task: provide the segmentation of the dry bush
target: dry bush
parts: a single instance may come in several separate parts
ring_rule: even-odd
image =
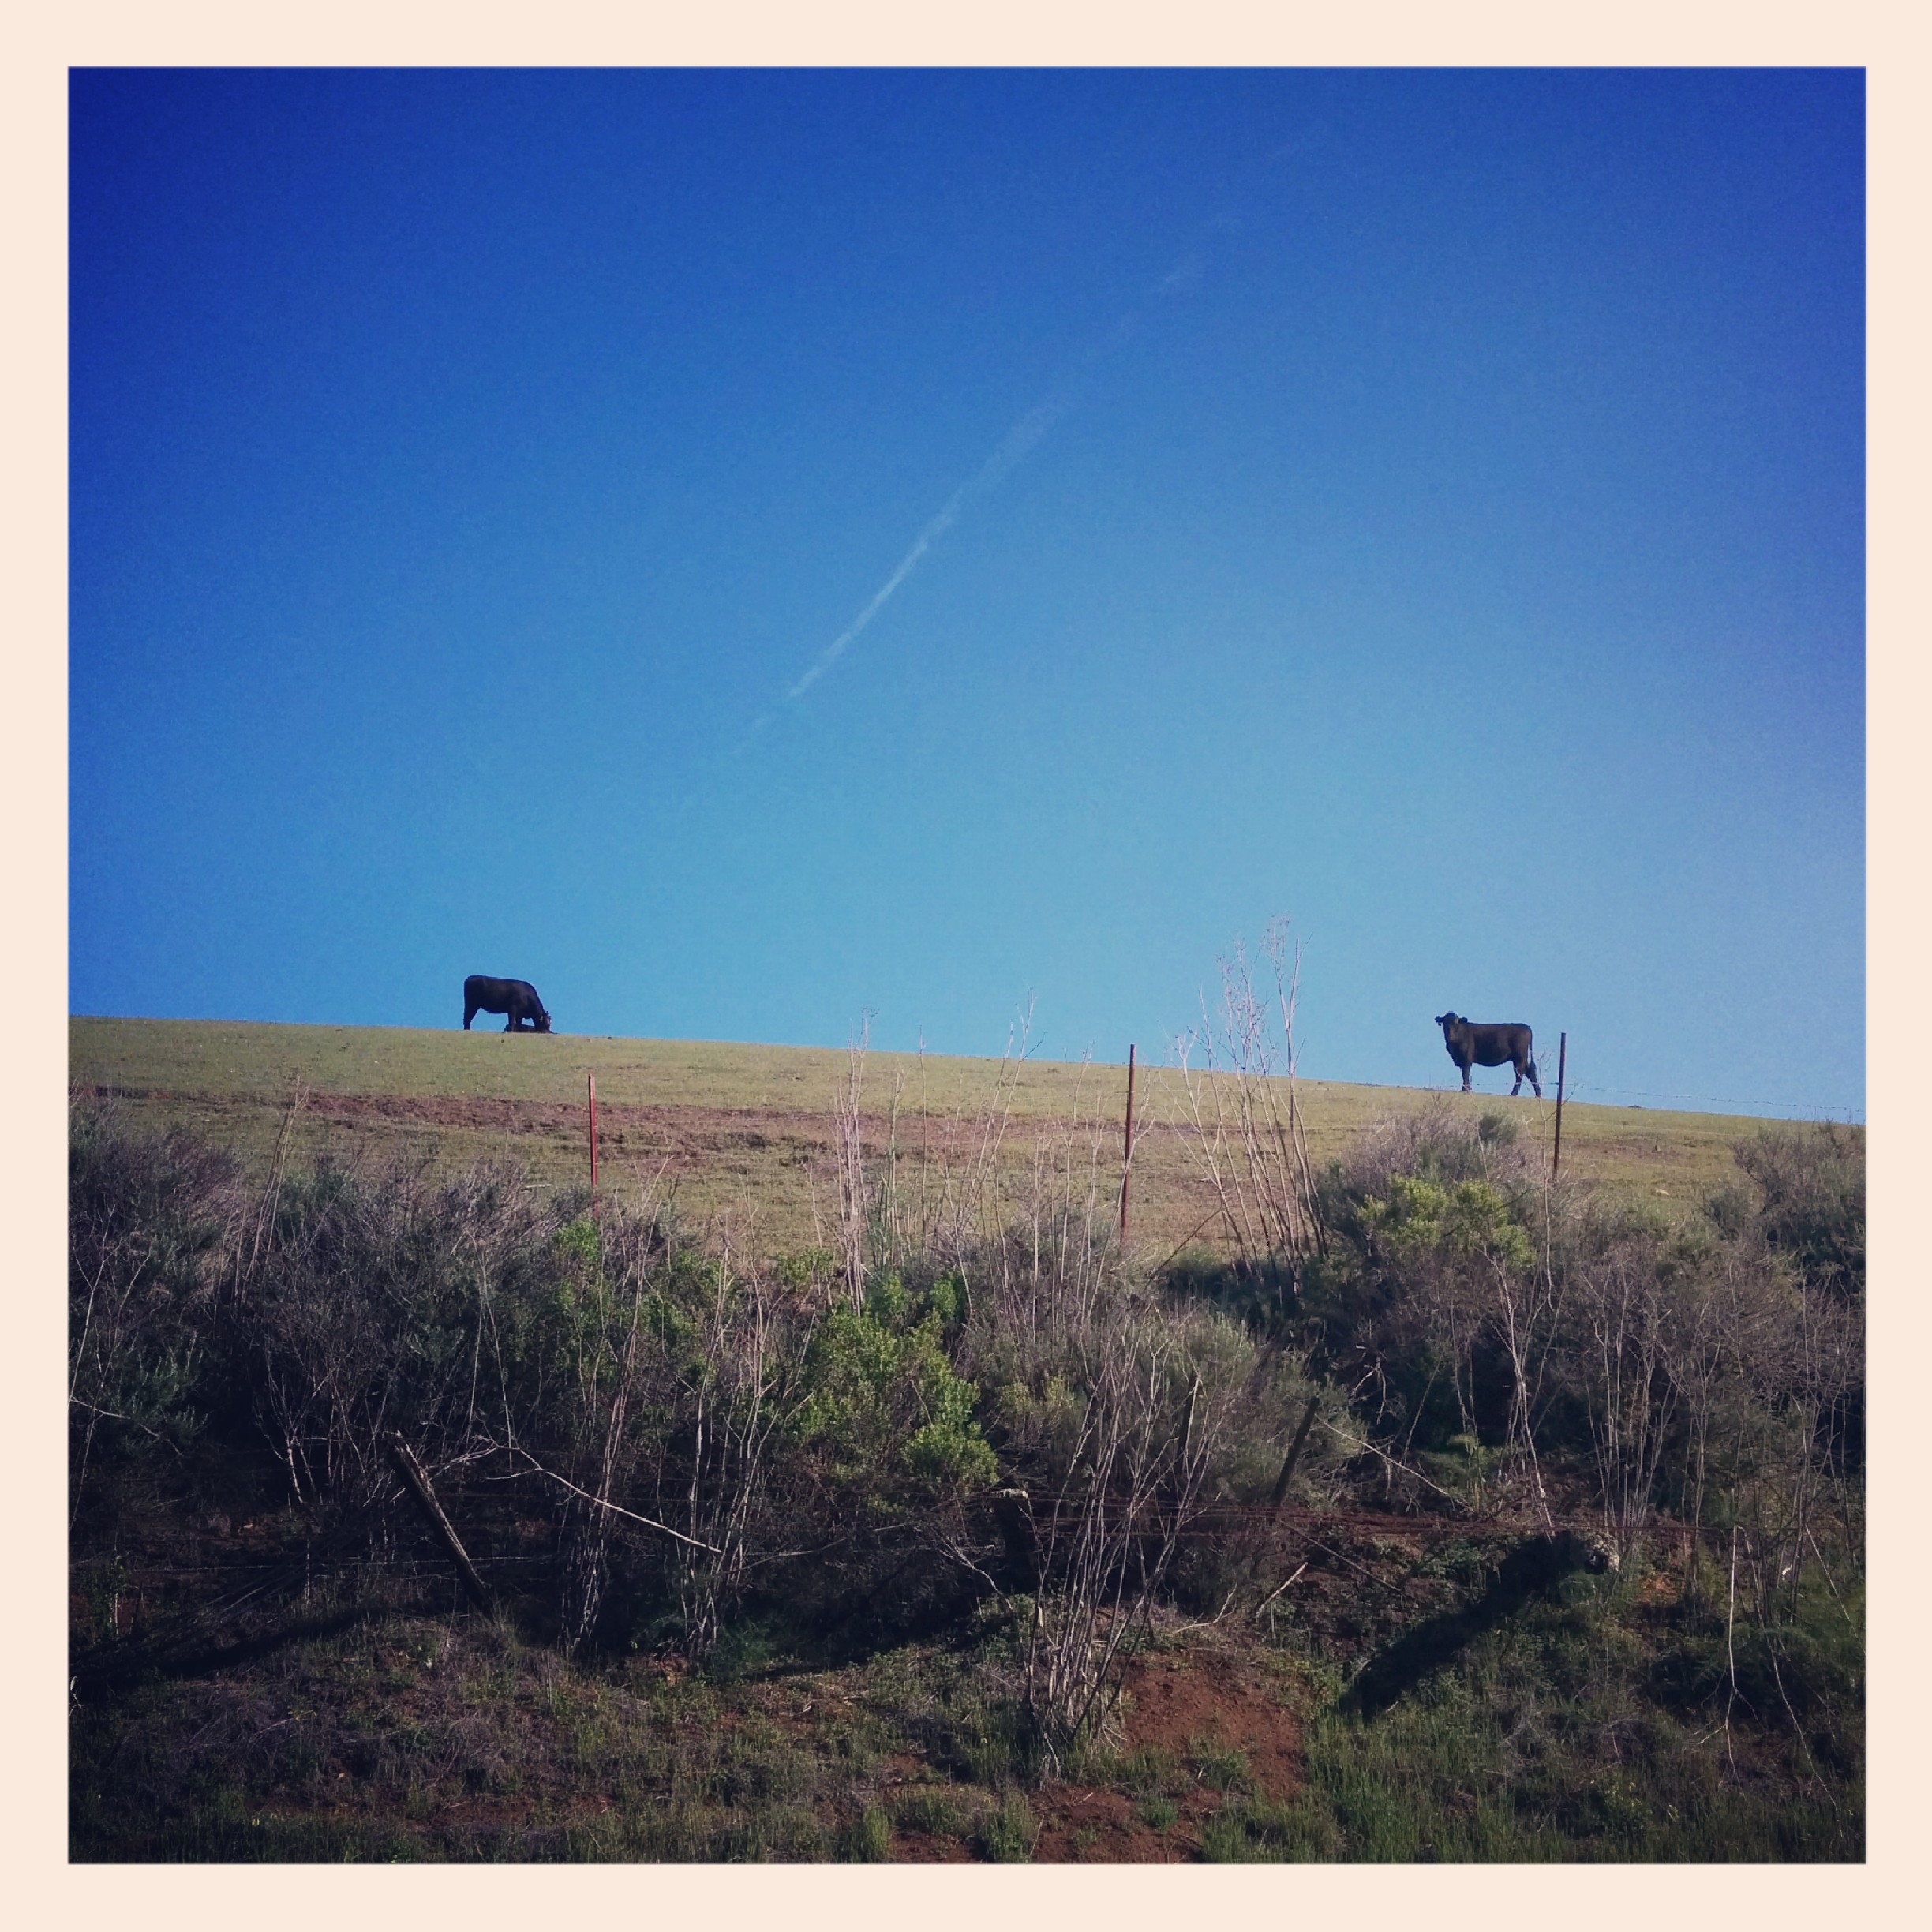
[[[132,1135],[110,1109],[75,1108],[72,1161],[70,1402],[76,1523],[118,1483],[192,1486],[220,1461],[274,1470],[311,1533],[392,1545],[401,1494],[387,1448],[399,1431],[433,1478],[485,1515],[519,1561],[547,1533],[564,1647],[605,1635],[708,1653],[748,1600],[814,1608],[943,1598],[941,1587],[1024,1589],[1024,1685],[1040,1737],[1056,1753],[1104,1724],[1125,1656],[1164,1596],[1221,1589],[1228,1571],[1178,1552],[1212,1507],[1260,1508],[1309,1396],[1329,1388],[1306,1464],[1339,1496],[1350,1453],[1430,1507],[1593,1507],[1627,1551],[1672,1507],[1693,1527],[1737,1531],[1741,1589],[1758,1616],[1791,1614],[1805,1563],[1859,1544],[1863,1386],[1862,1148],[1842,1133],[1763,1137],[1739,1151],[1741,1179],[1696,1226],[1672,1229],[1544,1180],[1496,1118],[1440,1108],[1380,1124],[1324,1178],[1316,1219],[1255,1220],[1252,1253],[1294,1252],[1298,1305],[1245,1324],[1212,1308],[1212,1285],[1150,1279],[1119,1246],[1113,1210],[1115,1125],[1079,1103],[1025,1167],[1001,1161],[1009,1082],[953,1161],[900,1159],[896,1109],[882,1154],[857,1133],[863,1033],[849,1065],[849,1180],[839,1280],[745,1266],[723,1234],[703,1244],[678,1233],[653,1202],[543,1198],[511,1168],[434,1181],[423,1167],[273,1169],[259,1185],[190,1137]],[[1221,1140],[1241,1191],[1271,1145],[1277,1179],[1300,1174],[1292,1126],[1258,1087]],[[998,1515],[972,1500],[998,1481]]]
[[[561,1550],[560,1634],[567,1652],[590,1642],[609,1607],[614,1561],[620,1548],[630,1595],[667,1591],[677,1604],[680,1647],[695,1659],[708,1656],[758,1560],[770,1560],[770,1478],[817,1314],[759,1275],[736,1267],[728,1240],[709,1256],[676,1238],[650,1198],[564,1222],[552,1239],[563,1277],[538,1312],[540,1324],[507,1340],[501,1324],[492,1327],[488,1352],[505,1395],[501,1421],[473,1437],[477,1452],[501,1457],[507,1474],[549,1500]]]
[[[1085,1243],[1032,1240],[1024,1228],[1009,1237],[993,1290],[979,1305],[962,1344],[962,1362],[990,1395],[990,1421],[1009,1486],[1002,1500],[1025,1554],[1028,1585],[1022,1669],[1024,1692],[1046,1765],[1104,1726],[1116,1700],[1126,1657],[1145,1632],[1185,1537],[1217,1494],[1263,1399],[1277,1395],[1251,1338],[1215,1312],[1169,1300],[1114,1265],[1090,1266]]]
[[[934,1150],[927,1135],[915,1151],[901,1143],[907,1079],[896,1075],[882,1147],[869,1145],[863,1106],[871,1013],[863,1013],[857,1036],[848,1043],[847,1073],[833,1097],[837,1252],[851,1306],[863,1308],[867,1282],[882,1273],[925,1266],[957,1268],[1007,1228],[1019,1204],[1004,1156],[1014,1090],[1025,1059],[1032,1017],[1030,1006],[1011,1027],[993,1091],[975,1118],[949,1118],[942,1138],[964,1149],[955,1157]],[[922,1080],[919,1118],[930,1121]]]
[[[1301,1271],[1324,1249],[1325,1239],[1316,1178],[1309,1161],[1297,1090],[1294,1024],[1300,967],[1299,945],[1289,955],[1285,917],[1267,927],[1260,948],[1272,984],[1258,987],[1241,941],[1219,963],[1222,999],[1218,1023],[1202,998],[1200,1024],[1175,1042],[1182,1106],[1176,1131],[1194,1168],[1215,1198],[1223,1234],[1245,1269],[1280,1282],[1291,1309],[1297,1299]]]
[[[327,1166],[283,1181],[275,1223],[242,1297],[242,1320],[260,1355],[253,1387],[258,1422],[286,1473],[292,1496],[313,1512],[370,1511],[396,1494],[387,1446],[390,1430],[403,1432],[426,1462],[440,1470],[476,1458],[498,1310],[541,1297],[556,1211],[539,1204],[515,1168],[481,1169],[447,1183],[434,1181],[425,1165],[399,1164],[367,1177]]]
[[[1438,1095],[1421,1107],[1385,1113],[1365,1128],[1339,1163],[1329,1185],[1357,1199],[1386,1195],[1391,1179],[1397,1174],[1454,1182],[1480,1179],[1505,1192],[1530,1186],[1541,1188],[1546,1178],[1537,1156],[1522,1142],[1515,1123],[1499,1110],[1473,1116],[1468,1108]]]
[[[226,1154],[182,1132],[155,1136],[135,1129],[114,1103],[84,1105],[74,1103],[69,1168],[70,1506],[77,1518],[88,1496],[91,1466],[104,1443],[120,1458],[148,1449],[179,1450],[206,1419],[197,1369],[200,1330],[232,1279],[237,1231],[246,1205],[234,1163]]]
[[[1654,1229],[1639,1224],[1609,1230],[1568,1270],[1574,1327],[1572,1366],[1587,1421],[1603,1522],[1622,1559],[1631,1554],[1650,1518],[1661,1463],[1675,1423],[1679,1395],[1675,1360],[1679,1338],[1694,1340],[1702,1326],[1694,1306],[1682,1309],[1661,1264],[1661,1241]]]

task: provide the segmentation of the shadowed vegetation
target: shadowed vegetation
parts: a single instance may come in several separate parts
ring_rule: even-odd
[[[1076,1119],[1027,1171],[915,1162],[833,1121],[824,1238],[770,1257],[682,1214],[668,1186],[589,1199],[499,1163],[312,1158],[295,1110],[245,1159],[131,1105],[80,1099],[71,1151],[72,1850],[77,1859],[1857,1858],[1863,1850],[1863,1148],[1846,1129],[1760,1129],[1687,1216],[1547,1175],[1533,1140],[1500,1107],[1397,1112],[1318,1162],[1286,1148],[1281,1212],[1160,1267],[1120,1246]],[[482,1579],[483,1608],[462,1594],[445,1540],[402,1481],[401,1440]],[[875,1069],[847,1060],[846,1121]]]

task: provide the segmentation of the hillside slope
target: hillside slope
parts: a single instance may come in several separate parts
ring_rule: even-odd
[[[833,1050],[608,1037],[74,1017],[69,1022],[69,1078],[79,1091],[114,1094],[140,1115],[196,1126],[253,1162],[265,1162],[291,1099],[300,1096],[294,1150],[348,1160],[428,1159],[442,1168],[507,1157],[551,1186],[588,1180],[587,1076],[597,1079],[602,1179],[608,1187],[675,1186],[682,1209],[700,1219],[727,1215],[758,1248],[773,1252],[811,1244],[833,1211],[837,1106],[852,1072],[848,1054]],[[908,1196],[994,1149],[1006,1185],[1022,1194],[1046,1168],[1102,1203],[1118,1200],[1127,1073],[1124,1065],[874,1054],[864,1061],[859,1102],[870,1148],[896,1148]],[[1561,1159],[1566,1174],[1645,1197],[1666,1215],[1684,1211],[1733,1172],[1732,1148],[1764,1125],[1754,1118],[1565,1103]],[[1136,1241],[1171,1249],[1213,1234],[1214,1196],[1202,1177],[1183,1079],[1174,1065],[1139,1069],[1131,1231]],[[1555,1092],[1509,1099],[1503,1072],[1479,1074],[1490,1090],[1462,1097],[1446,1064],[1442,1091],[1304,1080],[1297,1087],[1311,1156],[1320,1166],[1376,1121],[1440,1106],[1496,1114],[1546,1154],[1555,1138]]]

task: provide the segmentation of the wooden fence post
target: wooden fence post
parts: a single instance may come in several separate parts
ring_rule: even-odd
[[[494,1608],[491,1595],[467,1555],[452,1525],[436,1500],[426,1474],[399,1432],[391,1431],[388,1436],[388,1446],[391,1461],[410,1493],[452,1557],[462,1586],[477,1606],[487,1612]]]
[[[1286,1497],[1289,1483],[1316,1416],[1320,1398],[1312,1395],[1309,1398],[1301,1421],[1286,1457],[1271,1499],[1271,1515],[1278,1518]]]
[[[1567,1032],[1559,1035],[1559,1061],[1558,1093],[1556,1103],[1552,1178],[1553,1182],[1556,1177],[1560,1156],[1561,1125],[1567,1055]]]

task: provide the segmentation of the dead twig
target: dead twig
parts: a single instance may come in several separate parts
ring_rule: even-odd
[[[589,1492],[560,1474],[539,1464],[526,1449],[521,1451],[529,1467],[518,1474],[534,1473],[555,1483],[586,1502],[691,1547],[715,1556],[724,1556],[722,1549]]]
[[[1256,1606],[1253,1615],[1257,1618],[1282,1593],[1305,1573],[1308,1567],[1308,1559],[1305,1559],[1290,1576]]]

